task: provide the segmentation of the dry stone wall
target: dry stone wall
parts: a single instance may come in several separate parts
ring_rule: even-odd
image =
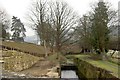
[[[5,70],[16,71],[21,71],[28,68],[32,67],[40,58],[32,55],[23,53],[21,52],[13,51],[11,54],[12,55],[8,57],[4,57],[4,60],[3,67]],[[7,54],[9,54],[9,52],[12,52],[10,51],[8,51]],[[4,53],[3,52],[3,54],[4,54]]]

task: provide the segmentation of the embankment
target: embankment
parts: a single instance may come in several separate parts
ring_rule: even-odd
[[[112,72],[102,68],[96,66],[84,60],[79,58],[75,58],[74,61],[76,65],[78,68],[78,75],[80,78],[84,78],[85,80],[85,78],[89,80],[90,78],[90,80],[92,79],[95,80],[106,79],[110,78],[109,79],[119,80],[118,77],[118,76],[113,75],[113,73]]]

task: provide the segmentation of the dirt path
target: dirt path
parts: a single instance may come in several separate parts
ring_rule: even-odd
[[[31,76],[39,77],[43,76],[47,74],[47,71],[48,73],[50,69],[56,66],[57,65],[49,61],[43,60],[44,61],[40,61],[38,62],[30,68],[22,71],[20,73],[28,75],[33,75]]]

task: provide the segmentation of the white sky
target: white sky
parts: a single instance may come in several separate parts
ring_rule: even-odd
[[[10,16],[15,16],[21,19],[21,20],[24,24],[26,19],[25,18],[27,11],[27,10],[31,4],[32,0],[0,0],[0,7],[2,7],[7,11]],[[88,11],[92,8],[90,6],[95,2],[99,0],[64,0],[62,1],[66,1],[69,5],[70,6],[80,15],[82,15],[86,13],[88,12],[86,11]],[[118,9],[118,3],[120,0],[104,0],[111,3],[113,8],[116,9]],[[32,30],[32,33],[30,28],[27,28],[27,34],[26,32],[27,36],[31,36],[34,35]]]

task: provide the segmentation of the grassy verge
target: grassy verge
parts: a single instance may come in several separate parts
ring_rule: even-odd
[[[120,65],[119,65],[115,63],[113,63],[109,61],[97,60],[93,60],[91,57],[90,59],[91,55],[86,55],[82,54],[84,55],[80,54],[82,55],[68,55],[68,57],[72,57],[70,56],[81,59],[93,65],[94,66],[104,69],[108,71],[112,72],[113,75],[118,77],[118,75],[120,75],[119,71],[120,67]],[[99,56],[98,55],[98,57],[99,57]]]
[[[20,51],[23,52],[32,53],[34,55],[41,56],[39,55],[44,55],[45,53],[44,47],[42,46],[30,43],[22,42],[13,42],[15,41],[11,42],[10,41],[6,42],[8,41],[4,41],[3,40],[2,45],[11,49],[15,49]],[[49,49],[48,48],[48,53],[50,53]]]

